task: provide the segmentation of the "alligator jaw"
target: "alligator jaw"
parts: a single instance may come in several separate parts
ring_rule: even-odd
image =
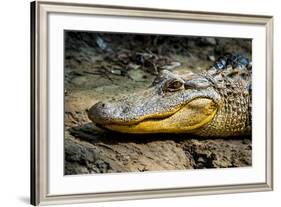
[[[135,121],[131,123],[130,122],[110,123],[109,124],[105,123],[104,125],[100,123],[102,126],[110,130],[116,131],[124,133],[133,133],[137,134],[146,133],[186,133],[191,132],[196,129],[210,122],[215,115],[217,111],[217,104],[210,99],[206,98],[198,98],[189,102],[183,106],[179,109],[174,111],[174,113],[160,116],[151,116],[136,123]]]

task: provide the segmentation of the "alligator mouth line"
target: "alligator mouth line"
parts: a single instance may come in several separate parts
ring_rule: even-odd
[[[105,124],[100,124],[103,125],[117,125],[124,126],[122,125],[129,126],[133,126],[145,121],[160,121],[168,118],[172,116],[179,111],[189,103],[184,103],[186,104],[180,104],[172,108],[165,112],[161,113],[162,112],[152,114],[144,115],[136,119],[126,121],[122,120],[117,120],[119,119],[113,120]]]
[[[153,114],[141,117],[137,120],[126,122],[113,122],[100,125],[107,129],[124,133],[176,133],[187,132],[202,126],[207,123],[213,118],[216,113],[217,109],[217,104],[211,100],[206,98],[199,98],[191,100],[187,103],[178,105],[169,111],[162,114]]]
[[[178,112],[176,112],[174,113],[173,114],[161,117],[150,118],[146,118],[139,120],[141,121],[136,121],[123,123],[117,122],[113,122],[105,124],[101,124],[97,123],[95,125],[100,128],[105,129],[109,129],[110,131],[113,126],[119,127],[123,127],[122,126],[131,128],[138,125],[139,123],[146,122],[152,122],[161,121],[166,119],[172,116],[176,113]]]
[[[126,126],[130,127],[131,126],[135,126],[142,122],[151,121],[155,122],[157,121],[161,121],[166,119],[172,116],[180,110],[179,108],[176,112],[170,114],[160,115],[157,117],[157,114],[156,117],[150,118],[150,116],[152,116],[153,115],[149,115],[149,117],[141,118],[137,120],[135,120],[128,122],[123,122],[113,121],[113,122],[102,125],[103,124],[95,124],[98,126],[116,125],[122,126]]]

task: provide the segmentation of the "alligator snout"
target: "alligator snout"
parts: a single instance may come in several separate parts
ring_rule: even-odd
[[[119,123],[123,123],[129,120],[133,120],[136,119],[135,115],[137,114],[133,112],[129,113],[134,110],[130,109],[130,104],[126,104],[122,102],[113,102],[107,101],[109,102],[99,102],[94,105],[89,109],[88,114],[89,119],[93,121],[95,123],[105,125],[103,124]]]
[[[112,104],[103,102],[98,102],[89,109],[88,114],[89,119],[93,121],[94,123],[101,124],[110,123],[111,118],[112,120],[112,116],[114,113],[113,111],[114,107],[112,107]]]

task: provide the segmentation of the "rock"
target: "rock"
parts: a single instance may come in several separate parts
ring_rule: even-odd
[[[168,65],[165,65],[160,68],[163,70],[172,70],[181,66],[181,63],[179,62],[172,62]]]
[[[122,73],[122,71],[118,69],[111,69],[110,72],[115,75],[121,75]]]
[[[96,42],[99,47],[103,50],[104,50],[108,47],[107,44],[101,37],[97,36],[96,38]]]
[[[212,37],[201,37],[197,39],[197,43],[198,45],[207,46],[214,46],[218,43],[217,42],[216,38]]]
[[[216,140],[209,139],[203,140],[191,139],[183,142],[183,149],[192,156],[188,156],[192,159],[191,163],[193,163],[193,168],[221,168],[234,167],[251,166],[252,162],[251,157],[251,140],[247,139],[237,139],[225,139],[227,140],[221,139],[214,139]]]
[[[217,43],[215,38],[211,37],[206,37],[208,38],[204,38],[206,43],[207,44],[212,45],[216,45],[216,43]]]
[[[73,77],[72,83],[78,86],[82,86],[86,84],[88,79],[86,76],[78,76],[74,78]]]
[[[81,141],[75,139],[70,135],[66,135],[65,142],[65,175],[78,174],[98,173],[121,172],[126,172],[127,170],[123,167],[115,162],[115,160],[110,159],[101,152],[102,148],[100,149],[93,145],[89,143]]]
[[[145,81],[147,76],[147,75],[143,70],[137,69],[133,69],[128,71],[128,76],[135,81]]]
[[[131,63],[129,63],[128,68],[128,69],[133,70],[131,69],[135,70],[139,69],[141,66],[137,64]]]
[[[214,55],[208,55],[208,58],[209,60],[214,62],[216,59]]]
[[[199,38],[199,42],[197,42],[201,45],[208,45],[213,46],[217,44],[217,42],[215,38],[211,37],[201,37],[203,38]]]
[[[174,170],[199,169],[204,168],[221,168],[236,167],[251,166],[252,162],[251,157],[251,140],[239,139],[207,139],[201,140],[190,137],[190,135],[183,135],[179,136],[173,135],[127,135],[115,133],[111,133],[101,130],[96,130],[93,124],[90,123],[77,127],[70,128],[68,133],[66,133],[65,146],[65,174],[72,174],[97,173],[124,172],[151,171]]]

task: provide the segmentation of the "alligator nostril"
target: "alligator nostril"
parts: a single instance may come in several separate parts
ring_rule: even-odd
[[[103,102],[101,106],[104,107],[105,107],[105,104]]]

